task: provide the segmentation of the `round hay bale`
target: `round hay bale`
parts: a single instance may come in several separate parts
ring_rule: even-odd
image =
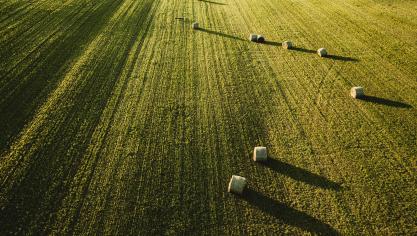
[[[265,40],[264,36],[260,35],[257,35],[257,42],[260,43],[264,43],[265,41]]]
[[[260,147],[255,147],[254,149],[253,156],[253,160],[257,162],[267,161],[267,151],[266,147],[262,147],[258,146]]]
[[[284,41],[282,44],[282,47],[285,49],[291,49],[293,46],[292,42],[288,41]]]
[[[255,34],[250,34],[249,40],[253,42],[257,42],[257,35]]]
[[[351,88],[351,92],[350,92],[352,97],[355,98],[359,98],[365,96],[363,87],[353,87]]]
[[[228,188],[228,192],[238,194],[242,194],[247,182],[246,179],[246,178],[240,176],[234,175],[232,175],[232,176],[229,183]]]
[[[326,49],[324,48],[319,48],[317,52],[320,57],[324,57],[328,55],[326,54],[328,54]]]
[[[194,22],[193,24],[192,22],[192,28],[194,29],[198,29],[199,27],[199,26],[198,22]]]

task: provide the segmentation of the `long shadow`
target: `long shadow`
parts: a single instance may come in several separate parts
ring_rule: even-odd
[[[305,213],[290,207],[285,204],[279,202],[256,191],[252,189],[248,188],[244,190],[244,194],[239,197],[264,212],[283,222],[283,223],[297,227],[305,231],[307,231],[313,234],[322,235],[339,235],[339,233],[329,225]]]
[[[228,4],[217,2],[205,0],[198,0],[201,2],[210,3],[208,4],[222,5],[226,5]]]
[[[329,59],[343,61],[358,62],[359,60],[355,58],[341,56],[335,55],[326,55],[328,56],[324,56],[324,58],[328,58]],[[306,49],[304,48],[294,47],[290,49],[290,50],[302,52],[307,53],[316,54],[317,52],[317,50]]]
[[[176,17],[175,19],[179,21],[182,21],[184,23],[191,23],[191,20],[185,17]]]
[[[245,41],[242,38],[235,36],[227,34],[220,32],[215,31],[201,28],[199,28],[196,30],[203,32],[219,36],[231,39],[242,41]]]
[[[119,0],[115,1],[104,1],[95,7],[91,7],[90,13],[84,15],[78,19],[79,23],[70,26],[66,31],[62,31],[62,37],[52,42],[48,49],[40,52],[39,59],[32,62],[30,66],[25,67],[17,72],[11,72],[4,76],[4,80],[8,80],[7,84],[0,91],[4,99],[3,92],[8,91],[12,91],[9,97],[4,100],[0,104],[0,128],[2,135],[0,135],[0,154],[4,153],[10,146],[14,140],[22,130],[27,122],[31,120],[38,109],[45,101],[62,77],[57,74],[66,69],[70,62],[79,56],[82,51],[84,45],[86,45],[98,35],[103,25],[122,1]],[[3,76],[0,71],[0,77]]]
[[[328,56],[324,56],[324,58],[328,58],[329,59],[342,61],[353,62],[358,62],[359,60],[355,58],[341,56],[335,55],[326,55]]]
[[[326,178],[303,169],[281,161],[269,157],[267,162],[261,164],[275,171],[290,177],[296,180],[304,182],[311,185],[327,189],[331,189],[339,191],[342,188],[340,184],[327,179]]]
[[[405,108],[410,109],[408,108],[413,108],[411,105],[404,103],[387,99],[373,96],[369,96],[365,95],[365,96],[359,98],[360,100],[373,103],[389,106],[394,107],[401,108]]]
[[[315,50],[306,49],[304,48],[294,47],[290,49],[290,50],[302,52],[307,53],[315,54],[318,52]]]
[[[27,230],[36,235],[50,234],[51,228],[48,224],[52,216],[56,220],[56,214],[63,205],[63,201],[70,193],[71,184],[69,180],[73,180],[80,169],[82,157],[86,152],[89,141],[93,136],[94,131],[98,125],[108,103],[112,97],[112,93],[128,60],[128,56],[139,37],[142,41],[151,24],[146,25],[147,19],[152,19],[155,13],[150,14],[154,1],[148,0],[136,14],[133,22],[138,22],[127,25],[126,34],[134,37],[125,37],[120,43],[118,50],[123,50],[123,54],[120,59],[107,52],[101,59],[109,63],[93,69],[91,78],[104,78],[99,80],[88,79],[84,86],[79,86],[79,91],[74,92],[74,105],[63,113],[61,117],[62,121],[55,131],[48,133],[48,137],[59,142],[45,143],[33,153],[29,154],[25,163],[29,166],[25,172],[20,175],[19,182],[13,183],[7,193],[8,202],[0,210],[0,235],[7,235],[13,232],[18,232],[23,235],[28,234]],[[92,166],[81,191],[82,195],[79,202],[72,204],[75,213],[69,220],[69,226],[64,230],[69,235],[74,234],[76,225],[80,219],[79,213],[86,198],[86,193],[93,178],[100,154],[91,161]],[[99,20],[98,16],[102,15],[103,17],[112,16],[104,13],[112,13],[123,1],[114,2],[109,0],[108,3],[112,3],[111,7],[107,4],[103,5],[103,10],[92,13],[91,17]],[[126,79],[121,91],[123,95],[128,83]],[[75,148],[68,149],[68,144],[74,145]],[[109,52],[113,52],[111,48],[103,48]],[[109,118],[113,121],[114,111]],[[120,101],[120,97],[116,102],[116,108]],[[108,126],[105,133],[109,135]],[[80,34],[86,31],[80,29]],[[140,54],[136,52],[135,59]],[[94,93],[100,90],[100,94]],[[82,132],[82,136],[77,135]]]
[[[270,41],[266,41],[261,44],[264,44],[272,46],[282,46],[282,43],[278,42]]]

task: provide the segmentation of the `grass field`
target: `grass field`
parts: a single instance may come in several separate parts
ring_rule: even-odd
[[[207,235],[268,234],[417,235],[417,1],[407,0],[153,0],[40,0],[34,1],[0,0],[0,235],[17,234],[56,234],[125,235],[184,234]],[[248,178],[248,188],[242,196],[227,193],[227,185],[232,173]],[[265,164],[256,164],[250,159],[254,146],[267,146],[270,160]],[[368,97],[362,100],[350,98],[349,91],[352,86],[363,86]],[[249,33],[259,33],[266,37],[267,42],[261,45],[248,41]],[[315,51],[322,47],[327,48],[332,57],[320,58]],[[280,43],[290,39],[297,47],[293,50],[284,50]],[[200,23],[201,30],[191,30],[194,20]]]

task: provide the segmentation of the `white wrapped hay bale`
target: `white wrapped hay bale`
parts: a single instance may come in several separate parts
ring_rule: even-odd
[[[198,22],[194,22],[193,24],[192,22],[192,28],[194,29],[198,29],[199,27],[199,26]]]
[[[324,57],[327,56],[327,50],[324,48],[319,48],[317,52],[320,57]]]
[[[242,193],[247,183],[246,178],[240,176],[234,175],[233,174],[229,183],[228,190],[228,192],[239,194],[243,194]]]
[[[253,156],[253,160],[258,162],[267,161],[267,151],[266,147],[255,147],[254,150]]]
[[[253,42],[257,42],[257,37],[259,37],[255,34],[250,34],[249,40]]]
[[[292,42],[288,41],[284,41],[282,44],[282,47],[285,49],[291,49],[293,46]]]
[[[351,96],[354,98],[359,98],[365,96],[363,87],[352,87],[351,90]]]
[[[257,35],[257,42],[260,43],[264,43],[265,41],[265,40],[264,36],[260,35]]]

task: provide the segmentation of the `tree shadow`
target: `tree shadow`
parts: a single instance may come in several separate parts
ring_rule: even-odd
[[[359,97],[360,100],[377,104],[400,108],[405,108],[409,109],[414,107],[410,105],[405,103],[400,102],[378,97],[373,96],[369,96],[365,95],[366,96]]]
[[[228,4],[217,2],[205,0],[198,0],[201,2],[210,3],[208,4],[222,5],[226,5]]]
[[[355,58],[341,56],[335,55],[328,55],[324,56],[324,58],[328,58],[329,59],[342,61],[351,62],[358,62],[359,60]]]
[[[339,235],[339,233],[329,225],[305,213],[290,207],[258,192],[250,188],[246,188],[243,194],[237,196],[252,205],[264,212],[281,221],[286,224],[291,225],[313,234],[322,235]]]
[[[260,44],[263,44],[273,46],[282,46],[282,43],[278,42],[268,41],[266,41]]]
[[[268,159],[265,163],[259,163],[275,171],[290,177],[296,180],[304,182],[311,185],[327,189],[332,189],[338,191],[342,189],[341,185],[326,178],[301,168],[292,165],[272,158],[273,157],[268,157]]]
[[[54,127],[47,135],[51,140],[59,140],[55,142],[42,142],[41,146],[36,147],[34,153],[24,153],[20,164],[25,165],[25,169],[19,174],[12,172],[14,176],[19,176],[19,181],[10,183],[2,182],[11,188],[0,190],[0,198],[5,196],[7,201],[4,205],[0,201],[0,235],[16,234],[21,235],[33,234],[38,235],[47,235],[52,232],[52,228],[47,226],[51,219],[58,219],[57,212],[63,207],[64,199],[67,197],[73,183],[66,180],[73,180],[77,175],[79,169],[83,166],[82,157],[87,151],[89,143],[85,141],[93,138],[94,132],[100,123],[106,107],[112,98],[112,92],[118,83],[122,84],[121,91],[125,91],[129,81],[119,81],[125,71],[128,58],[132,55],[132,60],[136,61],[143,49],[139,48],[131,54],[138,40],[143,41],[151,28],[146,23],[155,16],[155,12],[150,11],[155,4],[151,1],[144,3],[142,8],[138,8],[132,16],[134,24],[128,25],[123,33],[124,37],[118,41],[118,51],[120,58],[114,56],[109,53],[113,49],[106,47],[102,49],[101,59],[108,63],[104,66],[91,69],[87,78],[104,78],[98,80],[88,79],[81,85],[77,86],[77,93],[70,96],[73,102],[70,106],[60,106],[60,112],[55,112],[49,117],[59,118]],[[33,78],[35,82],[30,81],[29,88],[37,92],[33,87],[40,79],[42,83],[36,86],[44,85],[43,79],[49,84],[53,78],[61,79],[67,68],[61,66],[80,56],[85,45],[89,45],[102,28],[102,23],[106,23],[112,16],[115,10],[122,5],[123,1],[119,0],[101,5],[81,24],[83,30],[77,30],[50,47],[44,63],[29,73]],[[67,228],[63,231],[70,235],[76,234],[76,226],[80,218],[79,214],[86,199],[86,195],[100,159],[98,155],[91,159],[89,171],[82,174],[86,177],[81,192],[80,201],[73,205],[74,214],[67,218]],[[109,132],[111,126],[105,126],[105,137]],[[119,105],[122,100],[118,98],[115,102],[115,106]],[[23,142],[30,145],[34,141],[29,139]],[[111,121],[117,113],[113,112],[109,117]],[[94,94],[93,90],[100,90],[100,95]],[[14,96],[22,102],[23,97]],[[63,52],[71,52],[70,54],[63,56]],[[131,76],[133,68],[126,75]],[[68,143],[77,148],[69,148]],[[58,66],[50,70],[49,66]],[[0,114],[0,131],[2,119]],[[31,103],[23,102],[25,106]],[[48,130],[43,127],[39,130]],[[77,134],[82,134],[82,138]],[[99,149],[103,149],[101,144]],[[41,140],[45,140],[43,136]]]
[[[3,68],[0,68],[0,78],[2,85],[0,89],[0,93],[2,97],[0,101],[0,155],[10,147],[29,121],[33,119],[36,113],[59,83],[63,77],[63,73],[69,69],[71,62],[77,59],[89,43],[100,33],[103,26],[123,1],[118,0],[116,1],[104,1],[96,6],[89,6],[84,9],[91,13],[82,18],[82,20],[76,24],[69,25],[65,33],[59,34],[48,42],[47,46],[34,50],[39,54],[33,57],[38,58],[32,62],[24,59],[13,67],[8,68],[3,75]],[[0,60],[10,60],[9,56],[18,52],[23,45],[24,41],[19,41],[14,45],[0,50]],[[38,14],[43,15],[42,9]]]
[[[220,32],[215,31],[202,28],[198,28],[197,30],[203,32],[219,36],[231,39],[242,41],[245,41],[242,38],[235,36]]]

